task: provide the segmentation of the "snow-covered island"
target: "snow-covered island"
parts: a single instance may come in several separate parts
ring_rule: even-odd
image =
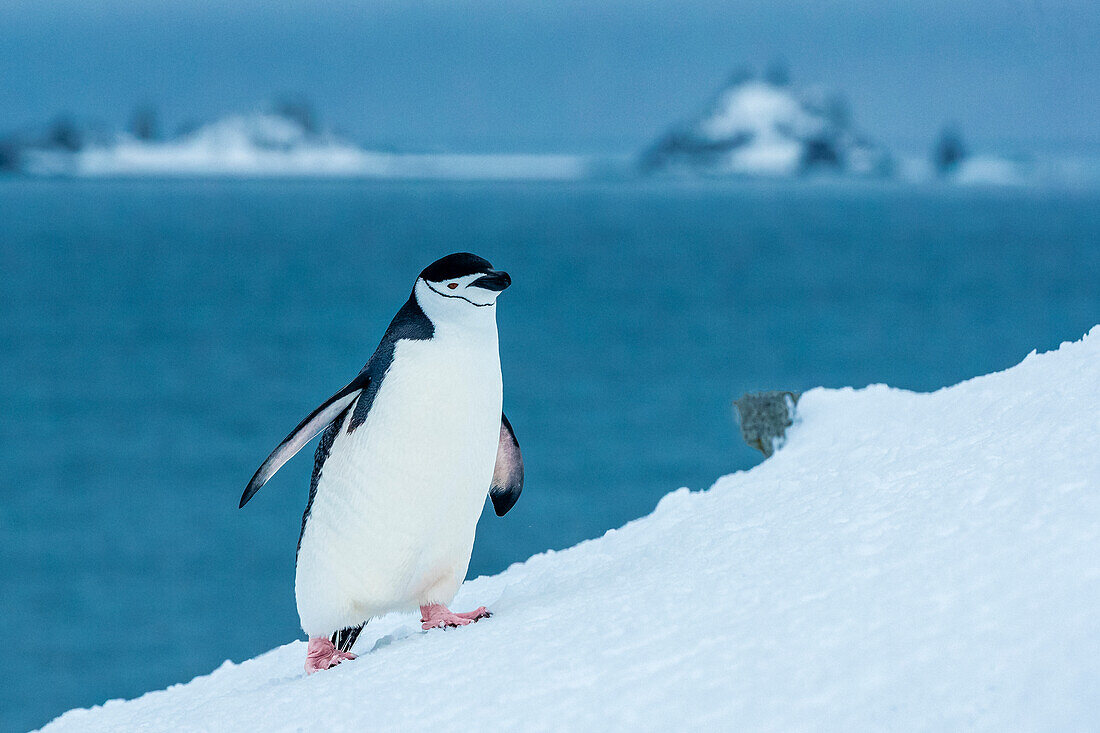
[[[166,690],[65,714],[46,727],[48,731],[181,730],[725,730],[1082,730],[1094,727],[1100,707],[1100,367],[1099,325],[1082,340],[1027,358],[1013,368],[924,395],[877,385],[862,389],[816,389],[802,394],[786,444],[760,466],[722,478],[708,491],[678,490],[663,498],[651,515],[568,550],[541,554],[502,573],[465,583],[456,606],[489,605],[493,618],[459,630],[422,632],[412,616],[389,616],[369,623],[357,643],[358,659],[307,678],[302,668],[306,643],[297,641]]]
[[[854,127],[844,97],[815,88],[797,88],[788,81],[785,70],[772,69],[759,78],[746,71],[738,72],[699,114],[670,128],[638,156],[555,153],[483,153],[395,151],[364,146],[318,123],[308,103],[275,103],[248,113],[231,114],[204,124],[189,124],[172,135],[159,136],[153,110],[138,108],[128,130],[115,130],[61,116],[46,125],[0,135],[0,175],[58,178],[285,178],[546,181],[597,180],[621,181],[648,175],[798,179],[807,177],[870,178],[908,183],[991,187],[1042,185],[1079,188],[1100,186],[1100,161],[1085,157],[1037,159],[1027,155],[970,154],[956,131],[937,140],[931,156],[893,154]]]
[[[294,107],[276,107],[260,112],[231,115],[163,140],[128,132],[85,131],[62,119],[40,134],[15,136],[0,145],[0,166],[24,175],[55,177],[283,177],[429,179],[573,179],[586,175],[587,159],[575,155],[402,153],[368,150],[316,125],[311,116]]]
[[[847,105],[842,98],[814,89],[799,90],[790,84],[785,70],[773,69],[761,79],[746,71],[738,71],[700,114],[673,127],[661,136],[640,157],[640,167],[647,172],[668,172],[728,176],[787,177],[820,171],[856,176],[882,176],[891,173],[892,161],[889,153],[856,130],[851,121]]]
[[[982,186],[1019,186],[1035,178],[1036,173],[1034,163],[1023,159],[985,154],[974,155],[970,153],[959,130],[950,124],[940,134],[933,149],[929,167],[919,161],[906,161],[901,167],[910,180],[925,180],[934,175],[940,180],[961,185]]]

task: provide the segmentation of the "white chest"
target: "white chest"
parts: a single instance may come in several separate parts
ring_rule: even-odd
[[[345,467],[354,473],[332,489],[353,494],[363,492],[379,493],[420,507],[423,502],[440,502],[447,507],[476,494],[479,505],[491,481],[499,432],[503,388],[497,349],[479,348],[480,344],[444,339],[424,341],[399,340],[390,366],[364,423],[349,434],[345,431],[334,443],[321,480],[335,480]]]
[[[365,422],[349,434],[346,419],[324,465],[302,539],[296,583],[302,624],[319,617],[318,628],[335,622],[326,614],[341,608],[352,617],[358,614],[374,615],[431,597],[446,600],[464,577],[472,549],[475,530],[491,482],[500,430],[502,389],[499,359],[494,338],[491,348],[465,341],[400,341]]]

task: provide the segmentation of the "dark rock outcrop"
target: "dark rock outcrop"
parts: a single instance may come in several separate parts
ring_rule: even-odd
[[[796,405],[802,393],[789,391],[768,391],[746,394],[733,402],[743,438],[749,446],[762,452],[765,457],[769,457],[784,443],[786,431],[794,422],[796,415]]]

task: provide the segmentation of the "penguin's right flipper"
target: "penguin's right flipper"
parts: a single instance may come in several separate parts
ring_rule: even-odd
[[[304,446],[331,423],[346,407],[354,401],[370,382],[370,377],[364,370],[350,383],[317,408],[292,431],[266,459],[253,476],[241,498],[239,507],[243,507],[252,497],[280,468]]]
[[[522,456],[519,445],[511,425],[506,416],[502,412],[497,457],[489,495],[497,516],[503,516],[514,506],[522,491],[524,479],[524,469]]]

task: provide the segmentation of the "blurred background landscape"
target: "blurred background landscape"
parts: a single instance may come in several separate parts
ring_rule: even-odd
[[[610,2],[512,2],[258,3],[17,2],[0,7],[0,273],[0,618],[10,632],[1,648],[0,729],[34,728],[67,709],[140,694],[257,654],[300,635],[293,597],[294,549],[312,461],[291,462],[243,512],[236,501],[256,466],[297,421],[362,367],[422,266],[450,251],[474,251],[513,274],[499,311],[505,406],[525,452],[528,488],[507,518],[483,517],[469,574],[495,573],[540,551],[567,547],[650,512],[661,496],[683,485],[697,490],[760,459],[739,440],[729,401],[746,391],[887,384],[927,391],[1014,364],[1030,351],[1078,338],[1100,319],[1100,46],[1100,15],[1089,3],[1010,0],[968,3]]]

